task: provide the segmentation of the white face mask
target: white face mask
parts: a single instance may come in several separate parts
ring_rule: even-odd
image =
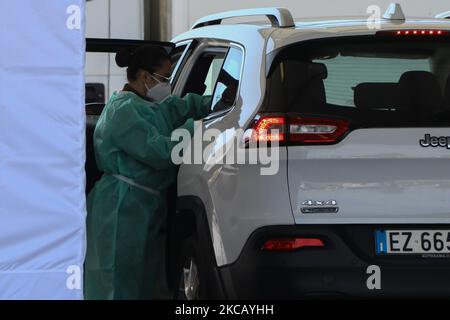
[[[171,94],[171,86],[169,82],[162,82],[152,75],[151,75],[154,80],[158,82],[158,84],[151,88],[148,88],[147,84],[145,82],[145,86],[147,90],[147,92],[146,97],[155,102],[161,102]]]

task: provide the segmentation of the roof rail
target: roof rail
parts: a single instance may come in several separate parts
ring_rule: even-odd
[[[262,8],[241,10],[231,11],[224,12],[204,17],[200,19],[196,22],[192,28],[193,29],[211,25],[216,25],[221,24],[222,20],[227,19],[240,17],[253,16],[265,15],[271,22],[273,27],[284,28],[289,28],[295,26],[294,20],[289,10],[285,8],[275,8]]]
[[[435,18],[448,19],[450,19],[450,11],[446,11],[448,12],[443,12],[435,16]]]

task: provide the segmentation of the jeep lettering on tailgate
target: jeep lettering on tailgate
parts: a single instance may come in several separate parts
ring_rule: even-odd
[[[440,136],[442,137],[431,136],[430,134],[426,134],[424,139],[420,141],[420,145],[423,147],[430,147],[430,146],[434,148],[439,147],[443,147],[449,149],[450,149],[450,136]]]

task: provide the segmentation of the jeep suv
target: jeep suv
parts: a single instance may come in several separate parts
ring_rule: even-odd
[[[254,139],[263,139],[278,143],[279,162],[277,174],[261,175],[262,164],[224,164],[222,157],[215,163],[181,165],[178,177],[178,196],[176,214],[172,215],[169,246],[169,269],[173,285],[179,286],[179,297],[191,299],[204,298],[296,298],[317,296],[359,297],[416,296],[450,296],[450,20],[430,18],[406,19],[399,5],[392,5],[381,20],[346,19],[295,21],[288,10],[275,8],[228,12],[203,18],[188,32],[173,39],[177,49],[183,52],[173,77],[175,94],[183,95],[189,92],[212,95],[211,113],[203,122],[203,130],[216,129],[227,135],[213,142],[213,149],[205,148],[206,158],[235,138],[238,152],[251,152],[251,147],[236,134],[239,129],[257,133],[262,129],[269,130],[267,135],[249,134]],[[226,19],[254,15],[267,16],[271,23],[245,23],[221,24]],[[237,85],[237,95],[227,104],[216,105],[228,87]],[[282,134],[269,134],[276,129]]]

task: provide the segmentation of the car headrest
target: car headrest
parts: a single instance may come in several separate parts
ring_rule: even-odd
[[[318,63],[307,62],[294,60],[289,60],[284,62],[285,66],[284,71],[287,82],[292,82],[297,86],[301,86],[308,82],[312,80],[322,80],[327,78],[328,76],[327,68],[324,64]]]
[[[284,61],[285,64],[284,69],[284,86],[286,90],[286,100],[288,104],[305,105],[311,105],[315,103],[324,103],[326,99],[324,84],[323,80],[328,77],[327,67],[321,63],[316,63],[293,60]]]
[[[442,92],[438,80],[435,75],[430,72],[424,71],[411,71],[403,74],[398,82],[402,88],[402,90],[408,94],[410,103],[416,108],[427,109],[430,113],[434,109],[442,107],[444,102]]]
[[[398,83],[361,83],[354,88],[354,103],[357,108],[366,109],[399,109],[404,105],[403,101],[404,97]]]
[[[327,78],[328,76],[328,71],[326,65],[321,63],[309,63],[307,66],[307,70],[309,78],[312,79],[318,79],[323,80]]]

